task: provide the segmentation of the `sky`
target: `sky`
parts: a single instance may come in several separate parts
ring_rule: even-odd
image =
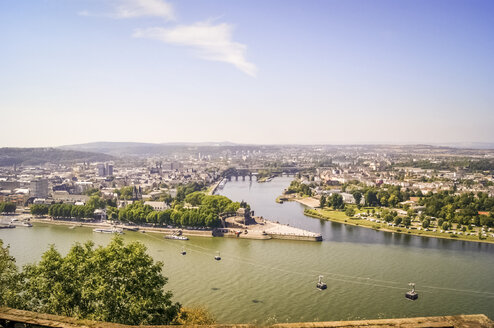
[[[55,146],[100,141],[171,142],[206,142],[224,141],[255,144],[329,144],[494,142],[494,1],[457,0],[362,0],[265,0],[261,1],[201,0],[0,0],[0,147],[22,147]]]

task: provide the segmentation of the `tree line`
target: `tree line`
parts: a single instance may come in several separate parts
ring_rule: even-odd
[[[16,209],[16,204],[11,202],[0,202],[0,213],[15,213]]]
[[[464,225],[474,224],[478,226],[483,225],[490,227],[494,227],[494,198],[483,192],[473,193],[463,193],[459,195],[454,194],[453,191],[443,191],[433,194],[428,194],[424,197],[420,199],[419,204],[425,206],[424,214],[431,217],[440,218],[450,223],[458,223]],[[479,215],[479,212],[484,213]]]
[[[290,185],[285,192],[285,194],[289,194],[298,193],[302,195],[311,196],[312,196],[312,193],[311,186],[307,184],[303,183],[300,180],[296,179],[290,183]]]
[[[31,214],[39,216],[48,215],[54,218],[59,219],[67,219],[74,218],[78,219],[85,218],[94,218],[94,211],[99,208],[105,208],[107,202],[101,198],[95,195],[89,198],[85,205],[76,205],[63,203],[53,204],[33,204],[30,209]]]
[[[241,206],[248,207],[246,203],[233,202],[225,196],[215,195],[207,195],[201,192],[196,191],[187,195],[183,202],[174,201],[171,208],[161,211],[156,211],[150,206],[145,204],[141,201],[134,202],[120,209],[111,208],[112,218],[118,218],[119,221],[140,224],[146,223],[160,226],[167,225],[187,227],[217,227],[222,225],[218,214],[228,212],[228,213],[237,211]]]

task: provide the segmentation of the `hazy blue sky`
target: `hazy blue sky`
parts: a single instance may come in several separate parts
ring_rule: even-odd
[[[370,143],[374,142],[423,143],[470,141],[494,142],[494,1],[415,0],[411,1],[329,1],[131,0],[0,0],[0,109],[1,115],[0,146],[46,146],[99,141],[173,142],[178,141],[228,141],[246,143]]]

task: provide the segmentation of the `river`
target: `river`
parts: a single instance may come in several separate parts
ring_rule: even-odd
[[[241,240],[225,238],[192,238],[188,241],[165,240],[160,235],[128,232],[124,235],[126,241],[137,240],[144,243],[154,258],[164,262],[164,274],[170,279],[166,287],[173,291],[175,299],[185,305],[205,305],[216,317],[220,323],[262,323],[342,320],[483,313],[494,319],[494,245],[395,234],[309,218],[303,215],[303,206],[295,202],[275,203],[275,199],[289,184],[292,178],[280,177],[268,183],[245,181],[230,181],[219,193],[237,201],[245,200],[250,204],[256,215],[320,233],[324,237],[324,242],[308,242],[277,240]],[[36,223],[33,228],[20,227],[0,230],[0,239],[11,246],[11,253],[20,265],[37,261],[51,243],[64,254],[74,242],[93,240],[96,244],[106,244],[112,236],[92,232],[89,228],[68,229],[67,227]],[[415,282],[420,296],[417,301],[408,301],[404,296],[408,282]],[[324,291],[316,290],[315,285],[320,273],[329,287]],[[221,252],[222,261],[213,260],[216,250]],[[179,254],[184,244],[187,251],[186,257]]]

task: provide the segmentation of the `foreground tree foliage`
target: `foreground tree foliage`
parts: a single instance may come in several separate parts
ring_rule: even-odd
[[[8,246],[4,247],[3,242],[0,238],[0,305],[6,304],[14,302],[13,300],[16,294],[18,281],[18,273],[14,258],[10,255]]]
[[[177,323],[183,325],[210,325],[215,323],[216,321],[213,315],[204,307],[198,306],[200,307],[192,307],[182,308],[178,316]]]
[[[115,237],[108,246],[95,248],[92,242],[82,244],[76,243],[64,257],[52,246],[44,253],[39,264],[26,265],[20,276],[20,291],[15,298],[4,298],[4,304],[26,310],[103,321],[135,325],[158,325],[174,323],[181,308],[179,303],[171,302],[172,292],[165,292],[163,288],[168,280],[161,274],[163,263],[154,261],[146,252],[146,248],[142,243],[134,242],[125,245],[121,237]],[[10,275],[0,273],[0,277],[9,279]],[[7,272],[14,269],[8,267]]]

